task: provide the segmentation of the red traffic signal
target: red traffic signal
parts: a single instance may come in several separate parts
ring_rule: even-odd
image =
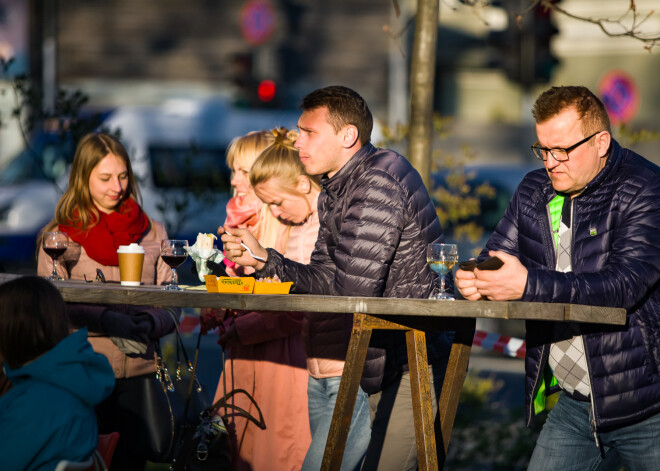
[[[259,100],[263,102],[268,102],[272,101],[275,97],[276,93],[276,85],[274,81],[270,80],[263,80],[259,83],[257,92]]]

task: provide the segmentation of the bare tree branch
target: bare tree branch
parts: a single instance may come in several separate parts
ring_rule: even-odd
[[[534,5],[540,4],[557,12],[567,17],[577,20],[597,25],[606,36],[617,38],[622,37],[628,37],[644,43],[644,48],[650,52],[653,47],[660,45],[660,32],[650,33],[641,31],[641,29],[645,22],[655,14],[654,9],[645,14],[639,14],[634,0],[631,0],[627,11],[623,13],[620,17],[615,19],[586,17],[574,14],[569,12],[550,0],[535,0]],[[614,31],[614,29],[619,29],[619,31]]]

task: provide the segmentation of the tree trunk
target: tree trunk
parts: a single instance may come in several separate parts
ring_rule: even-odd
[[[410,133],[408,157],[412,164],[420,173],[427,188],[431,191],[431,181],[430,177],[432,148],[432,134],[433,130],[432,121],[437,37],[439,9],[439,0],[418,0],[411,70],[411,104]]]

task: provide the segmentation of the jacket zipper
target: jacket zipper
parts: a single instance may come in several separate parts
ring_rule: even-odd
[[[544,223],[548,224],[548,232],[550,235],[550,241],[549,251],[546,243],[543,244],[547,258],[550,263],[548,266],[552,269],[551,264],[557,264],[553,259],[555,253],[554,248],[554,240],[552,232],[552,228],[549,210],[547,206],[542,199],[542,195],[537,192],[536,191],[532,197],[535,205],[545,208],[546,218],[541,217],[539,211],[538,215],[539,224],[543,227]],[[532,388],[530,402],[531,406],[528,413],[527,422],[527,426],[531,425],[535,415],[534,402],[539,386],[539,377],[543,375],[543,371],[547,362],[545,358],[546,354],[546,345],[543,345],[538,368],[536,373],[536,377]],[[545,236],[546,232],[542,230],[541,232],[544,242],[549,242]]]
[[[589,384],[590,390],[590,406],[591,410],[589,415],[590,417],[590,426],[594,439],[596,448],[598,448],[601,454],[601,457],[604,458],[604,451],[602,447],[596,425],[596,411],[594,395],[593,387],[591,383],[591,374],[590,361],[589,357],[587,353],[586,343],[583,335],[582,338],[585,354],[585,358],[589,375],[590,380]]]
[[[602,456],[604,459],[603,453],[596,426],[596,418],[595,420],[596,411],[593,387],[591,381],[591,373],[590,360],[587,349],[587,346],[584,335],[580,332],[581,340],[583,344],[585,359],[585,361],[587,368],[589,380],[589,394],[591,410],[590,417],[590,426],[594,439],[596,448],[600,450]],[[571,198],[570,218],[571,226],[571,268],[573,271],[573,252],[575,237],[574,210],[574,202]]]
[[[535,415],[535,406],[534,402],[539,386],[539,377],[543,375],[544,368],[547,363],[547,359],[545,361],[546,345],[543,345],[541,353],[541,357],[539,363],[539,367],[537,370],[536,376],[533,387],[531,393],[530,403],[531,405],[527,419],[527,427],[531,426],[533,419]]]

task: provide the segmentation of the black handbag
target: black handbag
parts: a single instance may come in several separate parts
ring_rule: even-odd
[[[188,424],[181,436],[179,445],[171,467],[175,471],[223,471],[232,469],[233,453],[231,440],[236,438],[230,436],[230,432],[225,426],[229,414],[226,410],[231,409],[233,414],[241,415],[261,429],[266,428],[262,413],[253,397],[246,391],[242,389],[236,389],[226,394],[212,405],[201,412],[196,425]],[[260,418],[255,419],[250,413],[229,401],[234,395],[245,394],[255,407]],[[224,350],[222,362],[224,366]]]
[[[182,437],[189,426],[196,426],[199,421],[200,413],[206,409],[211,402],[205,388],[201,386],[196,377],[196,370],[201,334],[198,339],[194,362],[190,362],[177,327],[176,331],[177,353],[177,363],[174,380],[170,376],[167,366],[159,354],[157,361],[157,371],[155,375],[144,376],[144,399],[140,410],[149,432],[145,438],[144,451],[146,460],[163,463],[170,462],[174,457]],[[189,376],[182,374],[185,370],[191,371]],[[182,359],[184,364],[182,368]]]

